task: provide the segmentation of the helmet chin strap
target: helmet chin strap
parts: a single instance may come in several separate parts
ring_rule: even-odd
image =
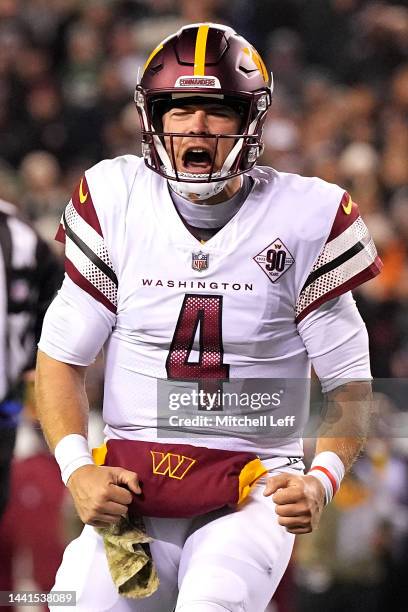
[[[200,201],[205,200],[221,192],[224,188],[228,180],[210,183],[209,182],[197,183],[188,183],[169,180],[169,183],[173,191],[185,199],[190,199],[194,195],[194,199]]]
[[[195,199],[201,201],[209,198],[221,192],[224,188],[228,180],[216,182],[201,182],[193,183],[181,182],[169,179],[168,181],[173,191],[185,199],[190,199],[193,195]],[[170,157],[157,134],[153,136],[156,148],[164,164],[163,164],[166,170],[166,174],[175,176],[175,172],[172,166]],[[200,178],[200,175],[191,175],[188,173],[179,172],[178,174],[181,176],[196,178]],[[219,176],[219,172],[214,174],[214,176]],[[205,174],[205,178],[209,177]]]
[[[208,182],[197,182],[191,183],[168,179],[168,183],[174,192],[185,199],[191,199],[192,196],[194,200],[203,201],[220,193],[231,179],[226,178],[224,181]],[[160,138],[156,134],[153,137],[156,148],[163,163],[167,175],[176,175],[169,156]],[[212,176],[216,178],[227,174],[232,164],[243,145],[243,141],[241,140],[236,143],[224,162],[221,171],[215,172]],[[195,179],[201,178],[201,174],[195,174],[182,172],[178,172],[178,176]],[[209,174],[204,174],[202,178],[208,178]]]

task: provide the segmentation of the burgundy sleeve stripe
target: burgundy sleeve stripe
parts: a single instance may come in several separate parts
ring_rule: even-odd
[[[107,300],[116,308],[117,304],[118,288],[111,279],[102,272],[100,268],[96,266],[80,248],[67,235],[66,242],[66,258],[79,273],[97,290],[104,295]]]
[[[72,197],[72,202],[77,212],[99,235],[103,237],[103,235],[97,214],[93,202],[85,174],[81,179],[74,191]]]
[[[341,295],[355,288],[373,278],[379,274],[383,266],[381,259],[377,256],[371,265],[366,268],[351,278],[340,284],[309,303],[298,313],[295,319],[296,324],[300,323],[309,313],[315,310],[324,303]]]
[[[116,315],[117,310],[116,306],[100,291],[86,278],[81,274],[67,257],[65,260],[65,270],[68,275],[74,283],[95,299],[101,303],[110,311]]]
[[[69,226],[66,220],[65,213],[64,214],[64,219],[65,233],[80,250],[87,256],[89,260],[107,276],[113,282],[116,287],[118,286],[118,280],[116,275],[114,271],[97,255],[75,234]]]
[[[366,245],[370,241],[370,237],[371,236],[367,235],[366,239],[358,242],[346,251],[334,259],[316,269],[312,271],[305,283],[302,289],[302,292],[309,285],[322,275],[327,273],[333,270],[350,259],[355,255],[364,249]]]
[[[377,253],[375,246],[371,238],[361,251],[360,250],[355,254],[326,273],[318,275],[315,280],[303,288],[299,295],[296,305],[296,316],[298,317],[307,308],[312,304],[322,303],[327,300],[327,296],[333,291],[342,286],[368,268],[376,261]]]

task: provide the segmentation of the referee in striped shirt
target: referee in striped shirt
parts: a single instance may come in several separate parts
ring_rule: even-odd
[[[28,223],[19,217],[18,210],[12,205],[0,199],[0,518],[2,515],[8,499],[10,466],[16,435],[16,431],[21,410],[25,373],[34,368],[36,345],[40,335],[43,317],[50,302],[61,284],[63,273],[61,264],[48,246]]]

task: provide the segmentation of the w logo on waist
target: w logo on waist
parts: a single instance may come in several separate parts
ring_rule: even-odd
[[[185,456],[169,452],[165,453],[151,450],[152,460],[152,469],[154,474],[166,476],[180,480],[185,476],[188,471],[194,464],[196,460]]]

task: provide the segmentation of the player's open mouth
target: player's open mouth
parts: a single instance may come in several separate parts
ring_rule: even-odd
[[[187,149],[183,156],[182,160],[183,164],[183,170],[187,172],[199,174],[207,174],[210,172],[212,163],[212,157],[209,151],[201,147],[192,147]]]

